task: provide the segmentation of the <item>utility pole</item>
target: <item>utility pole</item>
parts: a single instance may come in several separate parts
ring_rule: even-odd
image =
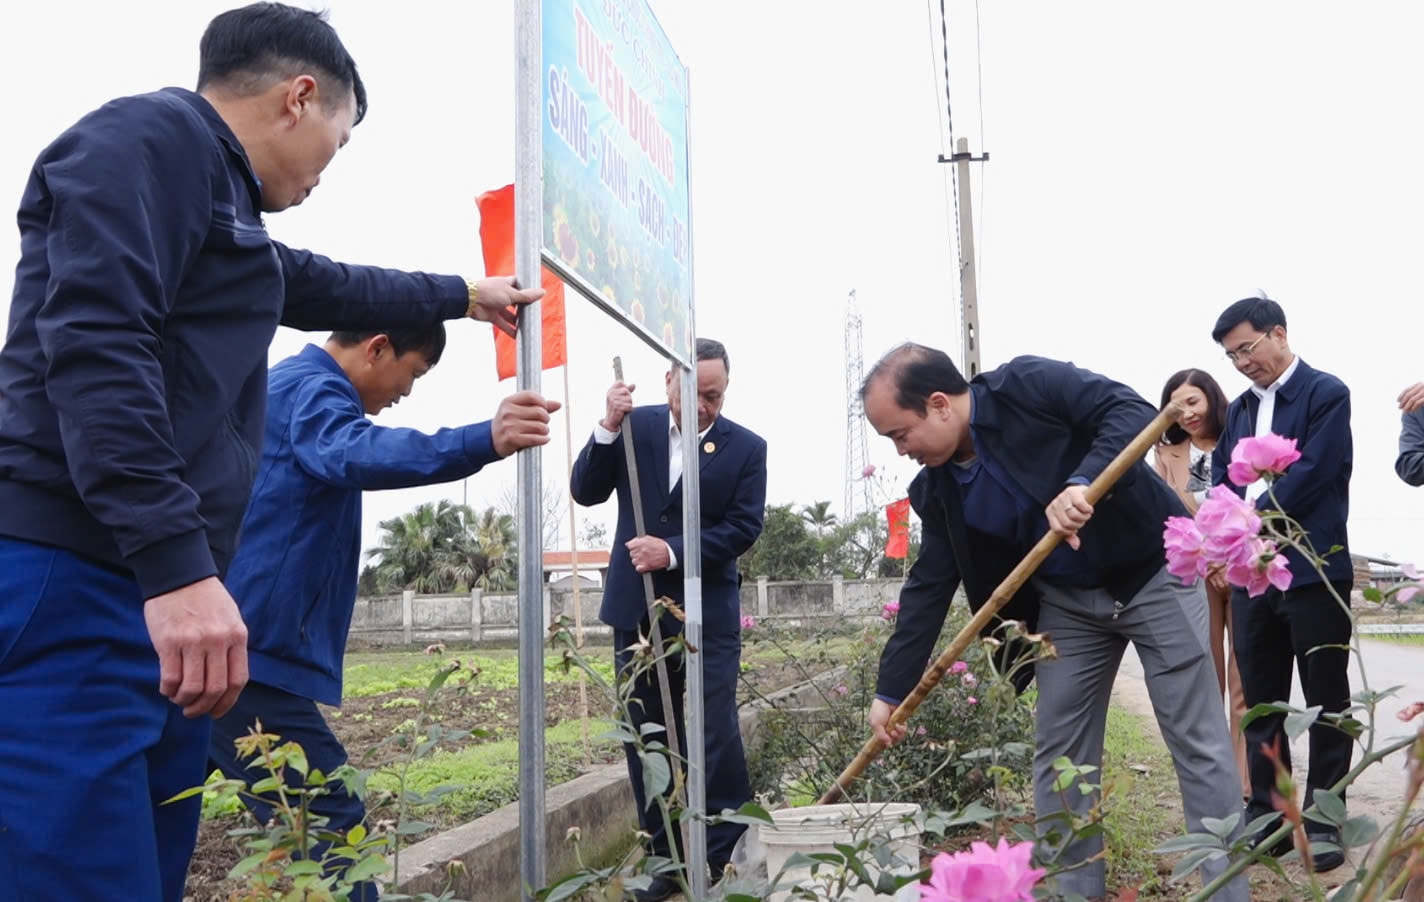
[[[959,138],[956,142],[954,154],[950,157],[939,156],[938,162],[955,162],[958,205],[961,295],[962,299],[962,353],[963,373],[967,379],[973,379],[981,370],[977,293],[969,162],[988,162],[988,152],[976,157],[969,153],[967,139]]]

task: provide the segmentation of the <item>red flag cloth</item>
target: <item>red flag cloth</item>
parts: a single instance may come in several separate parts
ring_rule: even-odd
[[[481,218],[480,235],[486,273],[490,275],[507,275],[516,272],[515,247],[514,184],[482,194],[476,199]],[[541,302],[542,344],[542,369],[548,369],[564,365],[566,361],[566,336],[564,283],[546,267],[542,267],[541,280],[545,295]],[[516,341],[492,326],[495,340],[497,373],[500,380],[516,376]]]
[[[884,553],[886,558],[903,559],[908,556],[910,534],[909,529],[910,499],[906,498],[888,504],[885,509],[888,523],[888,536]]]

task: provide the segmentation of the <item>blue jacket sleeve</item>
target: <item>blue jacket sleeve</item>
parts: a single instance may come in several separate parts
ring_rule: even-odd
[[[755,449],[748,455],[738,476],[732,498],[727,507],[725,516],[715,524],[703,528],[701,538],[702,561],[705,568],[712,569],[734,561],[751,548],[763,529],[767,480],[766,463],[766,443],[757,436]],[[683,536],[677,535],[664,538],[678,562],[685,561]]]
[[[922,518],[921,548],[898,597],[900,609],[896,618],[895,627],[881,654],[876,691],[877,697],[896,705],[912,690],[925,671],[960,581],[947,534],[933,525],[933,518]]]
[[[490,424],[485,422],[425,434],[413,429],[379,427],[368,420],[346,390],[326,380],[313,380],[304,386],[294,403],[289,424],[293,453],[300,467],[316,479],[332,485],[363,490],[381,490],[425,485],[458,480],[478,471],[486,464],[499,459],[493,448]]]
[[[211,141],[187,118],[122,116],[105,108],[50,148],[38,165],[52,206],[47,254],[50,268],[49,292],[36,317],[37,336],[46,359],[45,390],[56,411],[67,464],[76,489],[91,514],[112,530],[116,545],[129,564],[146,599],[216,574],[196,494],[184,479],[185,466],[174,442],[161,363],[163,329],[190,263],[200,251],[211,220],[212,183],[220,161],[203,155]]]
[[[574,501],[581,506],[594,506],[607,501],[616,488],[616,482],[622,459],[622,441],[621,436],[611,444],[599,444],[592,435],[574,463],[570,481],[570,494]]]
[[[468,287],[461,276],[436,275],[338,263],[309,251],[292,249],[273,241],[286,279],[286,298],[281,324],[306,331],[330,329],[362,330],[424,325],[464,317],[468,308]]]
[[[1395,463],[1396,472],[1404,482],[1412,486],[1424,485],[1424,411],[1402,414],[1402,426],[1399,441],[1399,454]]]
[[[1263,493],[1256,501],[1257,508],[1285,510],[1296,518],[1307,516],[1338,481],[1341,473],[1352,453],[1352,439],[1350,427],[1351,404],[1348,388],[1337,380],[1329,379],[1321,382],[1311,400],[1306,438],[1296,446],[1301,456],[1274,484],[1270,493]],[[1277,502],[1270,501],[1273,493]]]

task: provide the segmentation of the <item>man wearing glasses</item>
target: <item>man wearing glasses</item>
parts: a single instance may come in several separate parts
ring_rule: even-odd
[[[1262,511],[1281,510],[1300,523],[1315,551],[1326,556],[1323,574],[1293,550],[1285,552],[1293,581],[1285,592],[1272,588],[1252,599],[1240,588],[1232,590],[1233,634],[1247,707],[1290,699],[1292,666],[1298,667],[1307,706],[1320,706],[1325,714],[1345,711],[1349,703],[1348,646],[1352,621],[1330,590],[1348,600],[1353,578],[1346,528],[1352,457],[1349,390],[1338,378],[1310,367],[1289,349],[1284,311],[1276,302],[1259,296],[1236,301],[1219,318],[1212,333],[1238,371],[1249,379],[1253,386],[1230,404],[1225,429],[1213,453],[1213,483],[1229,485]],[[1301,457],[1268,491],[1263,480],[1241,489],[1225,479],[1233,448],[1243,438],[1273,433],[1296,440]],[[1245,729],[1251,796],[1247,801],[1246,821],[1273,812],[1274,766],[1263,750],[1278,746],[1283,764],[1290,767],[1289,742],[1284,733],[1284,715],[1277,714],[1252,721]],[[1310,728],[1305,804],[1312,804],[1314,792],[1331,788],[1349,771],[1352,746],[1351,736],[1332,725],[1319,721]],[[1344,863],[1339,830],[1331,824],[1307,819],[1306,832],[1311,843],[1331,843],[1333,848],[1313,854],[1316,872],[1330,871]],[[1277,857],[1291,849],[1288,839],[1270,850]],[[1278,820],[1257,836],[1259,840],[1280,826]]]

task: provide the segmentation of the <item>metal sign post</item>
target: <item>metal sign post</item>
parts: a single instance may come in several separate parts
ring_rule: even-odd
[[[544,635],[541,480],[541,447],[517,452],[519,745],[520,751],[519,786],[521,898],[527,902],[546,884],[545,817],[545,760],[543,639]],[[541,0],[519,0],[516,9],[515,33],[516,81],[516,154],[515,209],[516,276],[522,286],[540,286],[543,223],[541,79]],[[523,306],[519,315],[517,341],[517,389],[541,391],[542,344],[540,303]]]
[[[687,849],[688,883],[694,900],[704,899],[707,891],[707,863],[706,824],[702,817],[706,812],[703,661],[702,644],[703,609],[702,605],[699,448],[697,372],[679,366],[681,398],[681,451],[683,458],[682,488],[683,498],[683,557],[685,636],[688,649],[684,659],[686,692],[685,711],[688,770],[686,782],[690,815]]]

